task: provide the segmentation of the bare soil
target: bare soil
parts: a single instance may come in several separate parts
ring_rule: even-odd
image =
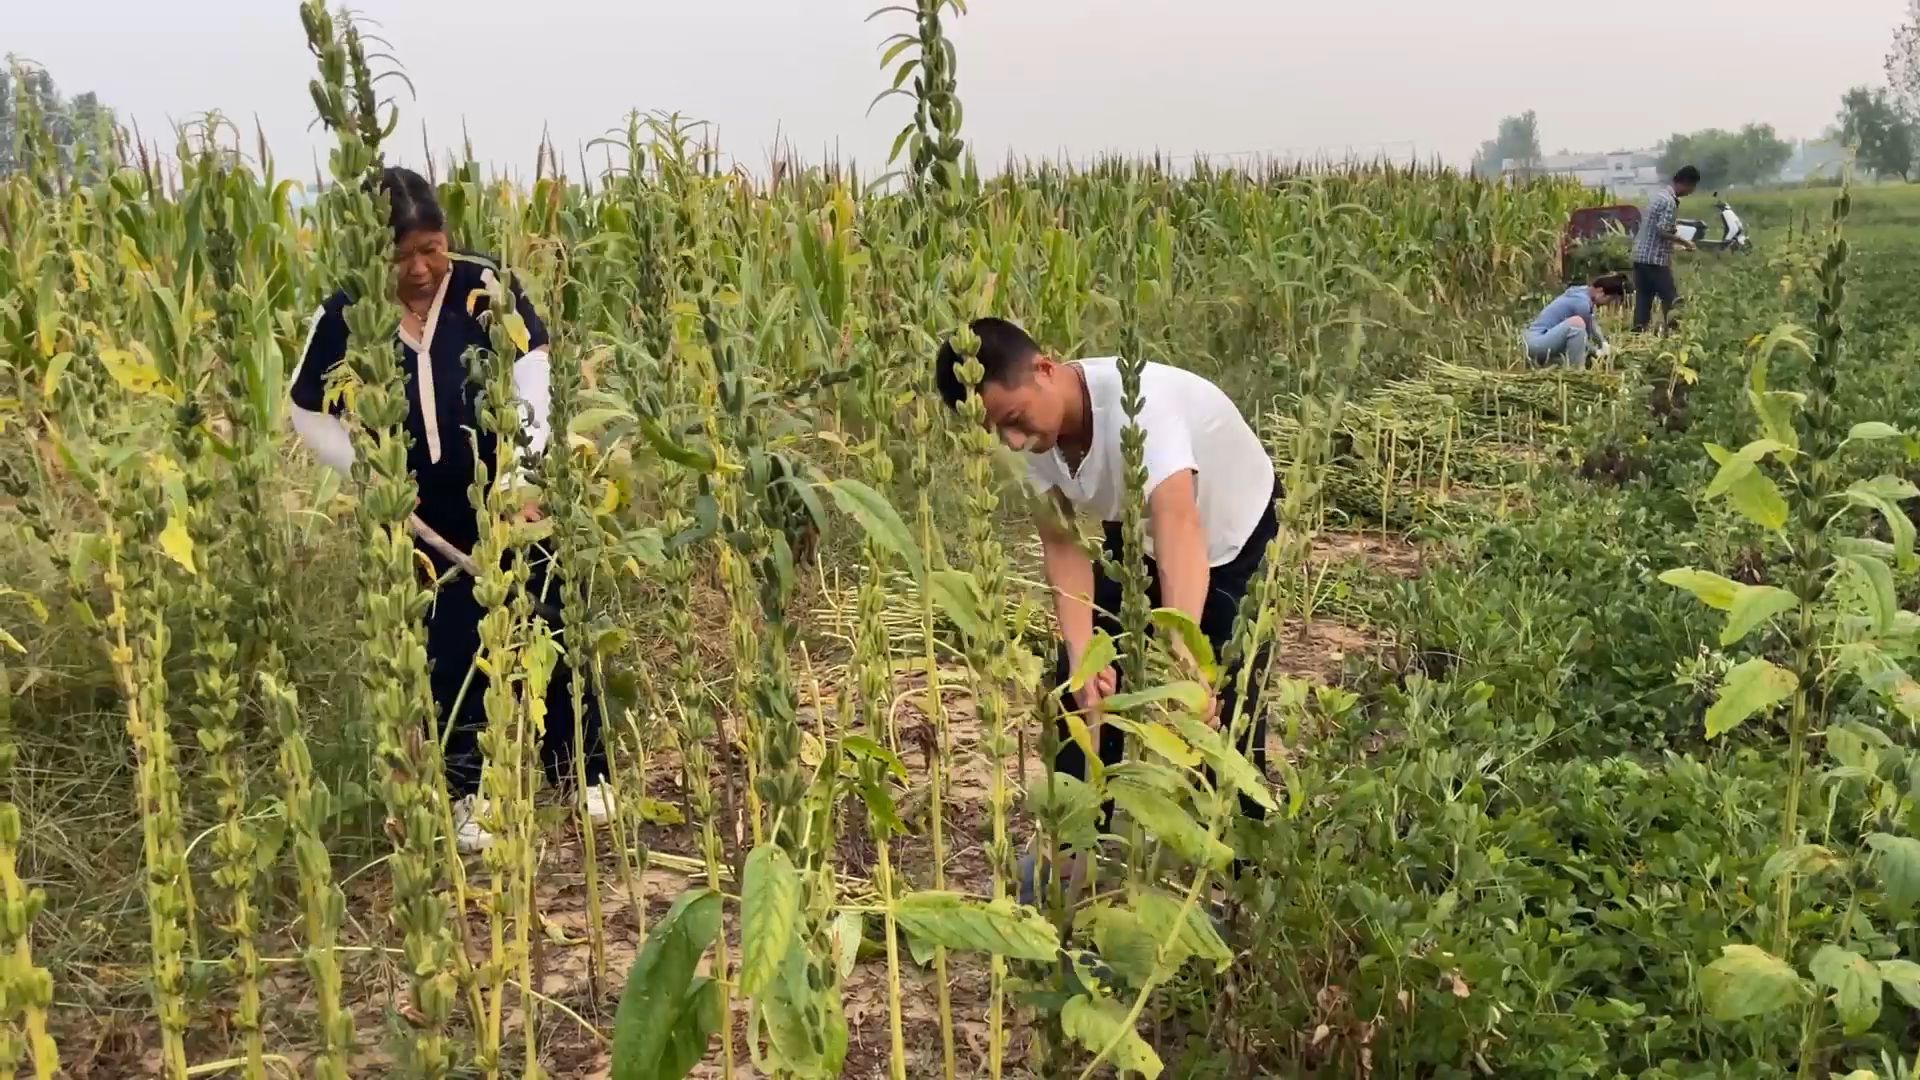
[[[652,860],[638,880],[639,898],[631,896],[609,830],[598,831],[597,885],[604,936],[604,968],[596,969],[583,836],[557,806],[546,813],[536,886],[539,923],[530,929],[539,1002],[536,1046],[549,1077],[593,1079],[610,1075],[608,1043],[624,975],[640,948],[642,925],[662,918],[676,894],[705,883],[698,867],[700,832],[687,822],[647,824],[640,835]],[[937,874],[927,821],[929,768],[939,745],[921,671],[897,676],[892,724],[912,782],[900,802],[914,834],[895,841],[893,856],[904,888],[944,887],[982,896],[992,889],[985,845],[991,840],[996,767],[983,752],[980,725],[960,671],[942,670],[940,699],[950,746],[944,857]],[[392,902],[388,876],[377,861],[343,877],[349,906],[339,956],[360,1047],[350,1070],[357,1076],[389,1075],[407,1028],[406,981],[397,942],[388,932]],[[901,943],[902,1033],[911,1078],[941,1074],[940,993],[948,994],[959,1074],[981,1072],[988,1040],[987,966],[981,954],[951,954],[945,980],[914,963]],[[145,1009],[120,1014],[58,1017],[66,1075],[101,1080],[162,1074],[158,1037]],[[845,1077],[886,1077],[890,1045],[887,966],[877,917],[863,927],[867,944],[841,986],[851,1037]],[[314,1045],[311,984],[300,962],[297,925],[264,946],[271,961],[265,989],[268,1048],[304,1073]],[[1336,683],[1347,660],[1377,647],[1365,631],[1334,620],[1316,620],[1289,628],[1277,643],[1276,669],[1288,675]],[[1390,574],[1417,574],[1424,558],[1417,546],[1373,535],[1333,533],[1315,549],[1316,559],[1363,562]],[[856,807],[842,818],[855,824],[838,839],[837,888],[842,898],[876,904],[874,847]],[[1001,766],[1013,813],[1009,827],[1017,844],[1031,833],[1020,813],[1022,785],[1043,774],[1029,723],[1016,756]],[[485,963],[492,929],[479,901],[488,884],[486,866],[477,857],[465,863],[470,904],[463,923],[468,958]],[[235,1054],[229,1015],[196,1010],[189,1055],[197,1063],[227,1060]],[[661,808],[686,805],[680,760],[663,751],[647,760],[645,794]],[[505,1075],[522,1076],[527,998],[514,988],[504,1002]],[[753,1078],[744,1002],[734,1002],[734,1076]],[[1009,1009],[1010,1063],[1016,1076],[1030,1046],[1023,1019]],[[121,984],[124,998],[138,1000],[142,969],[94,970],[94,980]],[[737,814],[721,823],[730,859],[752,846]],[[742,759],[737,742],[725,758],[716,745],[716,792],[726,791],[720,763]],[[718,1044],[694,1076],[721,1076]],[[801,724],[812,731],[821,723],[811,703],[802,703]],[[723,636],[713,635],[712,664],[725,667]],[[726,932],[734,956],[739,953],[731,905]],[[823,667],[820,681],[832,687],[845,672]],[[807,757],[818,760],[818,741],[810,738]],[[225,1002],[230,995],[216,986],[210,999]],[[736,781],[731,806],[744,796]]]

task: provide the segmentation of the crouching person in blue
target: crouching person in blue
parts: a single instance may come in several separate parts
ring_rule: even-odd
[[[467,352],[494,348],[484,321],[495,265],[482,257],[452,251],[433,187],[415,172],[389,167],[383,177],[394,241],[395,292],[403,314],[394,346],[399,352],[408,402],[409,466],[418,484],[420,522],[462,553],[472,551],[480,535],[469,493],[479,460],[494,465],[497,436],[481,430],[479,384],[469,377]],[[483,610],[475,599],[474,580],[441,551],[416,535],[416,547],[436,572],[438,584],[425,626],[433,693],[446,746],[445,765],[460,850],[471,853],[490,847],[494,837],[481,825],[486,807],[479,795],[483,761],[478,739],[486,725],[483,701],[488,677],[475,666]],[[345,360],[349,331],[343,312],[352,300],[342,291],[328,298],[315,315],[291,389],[293,425],[300,439],[323,464],[348,474],[356,456],[338,405],[327,402],[327,375]],[[529,334],[528,346],[512,369],[530,455],[542,452],[550,438],[548,335],[531,302],[514,290]],[[542,759],[550,781],[565,786],[574,779],[573,677],[562,659],[550,682]],[[603,822],[610,812],[597,697],[589,689],[582,724],[588,788],[581,794],[590,820]],[[530,561],[528,587],[556,632],[559,595],[551,550],[536,544],[524,554]],[[528,501],[521,518],[531,521],[542,515],[536,502]]]
[[[1574,286],[1548,304],[1523,334],[1523,343],[1529,359],[1538,364],[1560,363],[1574,369],[1583,369],[1589,356],[1604,353],[1609,344],[1596,319],[1599,309],[1621,302],[1626,292],[1626,280],[1621,274],[1601,276],[1589,284]]]

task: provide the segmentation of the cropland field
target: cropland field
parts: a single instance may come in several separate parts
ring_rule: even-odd
[[[181,133],[177,167],[138,149],[110,161],[27,154],[0,199],[0,1077],[378,1077],[1920,1077],[1920,561],[1914,556],[1920,455],[1920,195],[1901,185],[1735,195],[1757,241],[1749,256],[1682,255],[1679,322],[1663,337],[1605,321],[1616,348],[1585,372],[1527,365],[1519,330],[1556,292],[1559,227],[1598,194],[1554,183],[1498,186],[1419,164],[1179,173],[1152,159],[982,172],[965,153],[945,0],[923,2],[890,57],[914,106],[893,176],[846,166],[726,172],[697,123],[637,113],[573,167],[550,154],[530,187],[444,160],[434,176],[455,244],[493,257],[551,331],[553,444],[534,469],[545,518],[476,483],[489,850],[457,852],[421,630],[438,588],[412,546],[397,308],[356,303],[340,400],[359,454],[350,479],[319,467],[289,431],[288,389],[317,303],[338,288],[387,291],[391,232],[370,186],[389,125],[354,26],[304,4],[319,117],[338,139],[329,187],[309,206],[217,116]],[[1048,769],[1059,743],[1051,612],[1018,456],[932,388],[938,345],[981,314],[1017,320],[1052,354],[1163,359],[1215,379],[1254,421],[1282,475],[1281,526],[1233,644],[1264,691],[1270,759],[1264,774],[1204,717],[1217,664],[1173,660],[1183,619],[1130,601],[1111,655],[1130,675],[1106,720],[1129,731],[1131,760],[1081,782]],[[601,701],[612,764],[612,820],[592,825],[576,788],[542,777],[543,689],[562,655]],[[468,363],[511,469],[513,318]],[[1098,853],[1090,887],[1016,904],[1022,854]],[[522,586],[533,550],[551,551],[568,620],[557,633]]]

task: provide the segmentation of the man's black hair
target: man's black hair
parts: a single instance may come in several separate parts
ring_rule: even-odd
[[[1676,185],[1683,184],[1698,185],[1701,179],[1701,174],[1697,167],[1690,165],[1686,165],[1678,170],[1672,179]]]
[[[1019,383],[1030,369],[1032,360],[1041,353],[1039,347],[1025,331],[1009,321],[991,317],[974,320],[969,327],[980,342],[978,356],[984,369],[983,381],[1007,386]],[[963,360],[949,339],[942,344],[936,361],[936,381],[941,397],[948,407],[957,407],[968,395],[971,388],[962,382],[958,370]]]

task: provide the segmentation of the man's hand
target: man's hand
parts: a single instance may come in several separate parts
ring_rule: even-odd
[[[1113,695],[1117,687],[1117,671],[1110,666],[1094,676],[1083,686],[1073,694],[1075,702],[1080,711],[1091,716],[1098,712],[1105,699]]]
[[[1676,238],[1676,243],[1685,250],[1690,251],[1698,251],[1697,245],[1694,241],[1683,238]]]
[[[517,514],[517,520],[522,523],[534,523],[542,520],[544,516],[538,501],[528,501]]]

